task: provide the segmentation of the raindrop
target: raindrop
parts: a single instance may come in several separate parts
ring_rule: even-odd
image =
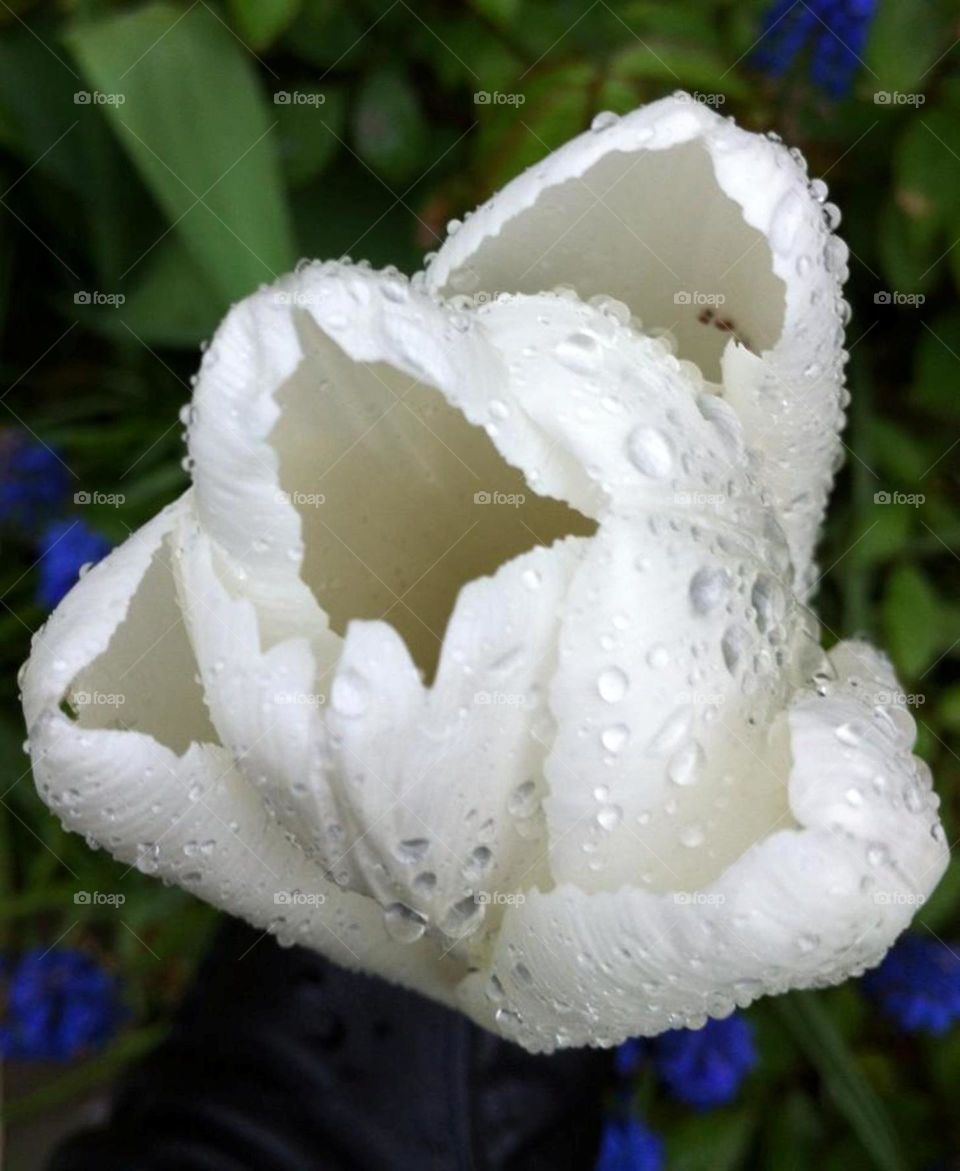
[[[356,671],[346,670],[336,676],[331,689],[331,707],[342,716],[350,718],[361,716],[366,710],[368,699],[366,682]]]
[[[616,125],[620,120],[619,115],[611,111],[603,111],[596,114],[591,122],[590,129],[594,132],[601,132],[609,129]]]
[[[702,615],[708,614],[724,601],[731,587],[731,579],[729,573],[724,569],[713,567],[703,567],[693,575],[689,588],[690,603],[695,613]]]
[[[721,651],[724,662],[731,675],[735,673],[741,658],[749,643],[749,637],[746,631],[740,626],[732,625],[725,632],[721,641]]]
[[[406,944],[416,942],[424,935],[426,928],[426,918],[403,903],[395,902],[384,909],[384,923],[388,934],[397,942]]]
[[[601,353],[597,338],[592,334],[585,331],[580,331],[569,336],[556,347],[556,354],[559,361],[569,369],[579,372],[588,372],[593,370],[600,361]]]
[[[519,817],[530,817],[536,810],[538,804],[535,781],[527,780],[515,788],[508,801],[508,810],[511,815]]]
[[[615,703],[622,700],[628,688],[629,683],[627,675],[620,668],[609,668],[601,673],[597,682],[597,687],[601,698],[608,703]]]
[[[652,478],[665,478],[673,468],[673,454],[671,442],[657,429],[646,426],[640,426],[632,430],[627,440],[627,450],[628,458],[641,473]]]
[[[601,735],[601,742],[605,750],[614,754],[619,753],[629,740],[629,728],[623,724],[617,724],[606,728]]]
[[[695,784],[699,779],[705,759],[704,751],[697,741],[691,741],[679,749],[670,760],[667,769],[667,774],[670,781],[679,786],[689,786]]]
[[[602,807],[598,812],[596,816],[596,820],[599,826],[604,830],[608,832],[616,828],[619,824],[622,818],[622,810],[619,806],[610,804]]]

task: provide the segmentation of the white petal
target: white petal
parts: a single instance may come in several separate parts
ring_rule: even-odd
[[[427,274],[427,285],[444,294],[534,293],[563,284],[573,286],[583,299],[602,294],[624,301],[647,327],[667,327],[679,338],[680,356],[696,361],[709,381],[723,378],[723,395],[740,413],[748,443],[757,449],[805,589],[813,582],[812,551],[839,451],[842,404],[841,346],[846,309],[839,296],[848,250],[831,232],[835,209],[823,208],[824,186],[810,190],[802,160],[775,141],[742,130],[684,94],[651,104],[575,139],[516,179],[470,216],[439,251]]]
[[[440,963],[432,948],[398,945],[389,935],[377,904],[331,885],[264,811],[260,797],[239,773],[230,754],[215,739],[195,677],[198,670],[177,609],[170,536],[193,506],[187,493],[84,576],[38,634],[22,680],[35,779],[40,793],[67,827],[104,846],[118,859],[187,889],[207,901],[287,939],[309,944],[342,964],[380,972],[446,999],[462,972],[454,962]]]
[[[328,623],[341,635],[350,619],[389,617],[424,670],[435,666],[445,625],[461,585],[496,568],[537,541],[591,529],[584,518],[550,500],[529,498],[534,523],[509,518],[510,508],[477,508],[475,497],[525,498],[523,474],[505,462],[484,431],[506,379],[500,355],[465,315],[440,307],[397,275],[337,264],[308,266],[235,307],[213,341],[200,372],[190,436],[200,524],[225,553],[219,569],[233,593],[255,601],[266,645],[294,634],[322,642]]]
[[[540,803],[543,760],[555,730],[546,703],[546,687],[555,666],[558,611],[588,542],[571,537],[546,549],[536,548],[504,565],[493,577],[473,581],[461,591],[450,621],[435,684],[425,690],[400,639],[385,622],[351,624],[335,678],[328,717],[333,759],[332,780],[352,809],[355,837],[352,849],[377,897],[386,906],[398,901],[421,917],[445,952],[464,939],[472,955],[483,949],[502,912],[495,894],[550,880]]]
[[[460,1001],[468,1012],[531,1048],[545,1049],[590,1043],[616,1044],[628,1036],[653,1034],[667,1028],[700,1024],[705,1016],[722,1016],[764,994],[836,983],[877,963],[942,876],[948,856],[925,766],[908,752],[914,734],[910,715],[895,701],[896,683],[887,663],[863,644],[844,643],[831,654],[833,683],[821,678],[819,691],[800,692],[789,709],[791,768],[789,782],[790,806],[799,828],[777,830],[764,837],[714,881],[701,889],[652,894],[631,887],[589,894],[569,883],[544,893],[533,891],[507,912],[491,968],[464,981]]]

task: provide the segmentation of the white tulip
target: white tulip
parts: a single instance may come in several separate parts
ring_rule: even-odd
[[[845,247],[832,232],[836,213],[797,155],[678,94],[618,120],[611,115],[513,182],[459,226],[418,279],[341,263],[308,265],[233,307],[204,356],[188,421],[193,488],[82,578],[36,638],[22,685],[37,787],[65,824],[114,854],[290,941],[420,990],[533,1050],[617,1041],[726,1014],[764,994],[837,982],[878,962],[942,875],[948,856],[927,769],[911,752],[915,729],[887,661],[863,642],[842,642],[825,654],[806,603],[818,581],[812,553],[841,446]],[[74,702],[82,694],[122,695],[123,705]]]

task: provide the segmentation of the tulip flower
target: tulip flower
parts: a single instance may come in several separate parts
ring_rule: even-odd
[[[877,964],[942,874],[948,855],[927,768],[911,753],[915,728],[887,660],[860,640],[823,648],[809,604],[819,579],[813,552],[842,445],[846,248],[833,232],[839,214],[796,154],[678,94],[619,119],[611,115],[519,177],[464,221],[414,280],[348,263],[310,263],[233,307],[206,351],[186,416],[192,488],[82,578],[39,633],[21,682],[37,787],[64,824],[132,863],[276,934],[428,994],[532,1050],[615,1043],[721,1017],[767,993],[832,984]]]

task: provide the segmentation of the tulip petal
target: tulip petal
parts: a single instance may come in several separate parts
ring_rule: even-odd
[[[888,663],[864,644],[844,643],[834,649],[816,688],[800,690],[786,711],[790,748],[789,798],[798,828],[777,830],[759,840],[715,880],[702,888],[654,894],[631,886],[591,894],[568,882],[548,891],[532,891],[506,912],[491,967],[464,980],[460,992],[462,1006],[475,1017],[532,1049],[618,1043],[629,1036],[700,1024],[706,1016],[723,1016],[763,995],[836,983],[877,963],[942,876],[949,857],[925,765],[910,753],[914,730]]]
[[[840,449],[839,432],[843,421],[842,342],[847,310],[840,295],[848,250],[832,233],[837,209],[824,206],[825,185],[809,185],[803,160],[771,138],[746,132],[685,94],[647,105],[622,118],[603,115],[591,129],[515,179],[469,217],[441,247],[427,273],[427,286],[446,296],[535,293],[562,285],[571,285],[584,300],[600,294],[623,301],[647,328],[668,328],[679,340],[679,355],[697,362],[707,380],[722,383],[723,398],[738,411],[749,445],[757,451],[805,593],[814,583],[813,548]]]
[[[389,617],[423,670],[432,672],[459,588],[542,540],[593,530],[586,518],[553,500],[530,495],[522,473],[505,461],[484,429],[507,387],[501,357],[471,320],[437,303],[397,275],[340,264],[307,266],[233,308],[208,350],[198,379],[189,437],[200,524],[221,548],[220,570],[233,594],[251,598],[260,617],[266,646],[291,635],[323,642],[329,625],[342,636],[350,619]],[[477,507],[501,502],[528,505],[522,518],[506,507]]]
[[[231,754],[217,742],[195,677],[198,669],[178,611],[171,535],[193,508],[189,492],[87,573],[37,635],[22,681],[35,778],[39,792],[68,828],[104,845],[119,860],[186,888],[202,898],[288,940],[314,946],[338,962],[377,971],[445,1000],[463,972],[454,961],[440,962],[432,948],[401,946],[388,935],[381,910],[374,902],[329,884],[273,819],[265,816],[261,799],[238,770]]]

